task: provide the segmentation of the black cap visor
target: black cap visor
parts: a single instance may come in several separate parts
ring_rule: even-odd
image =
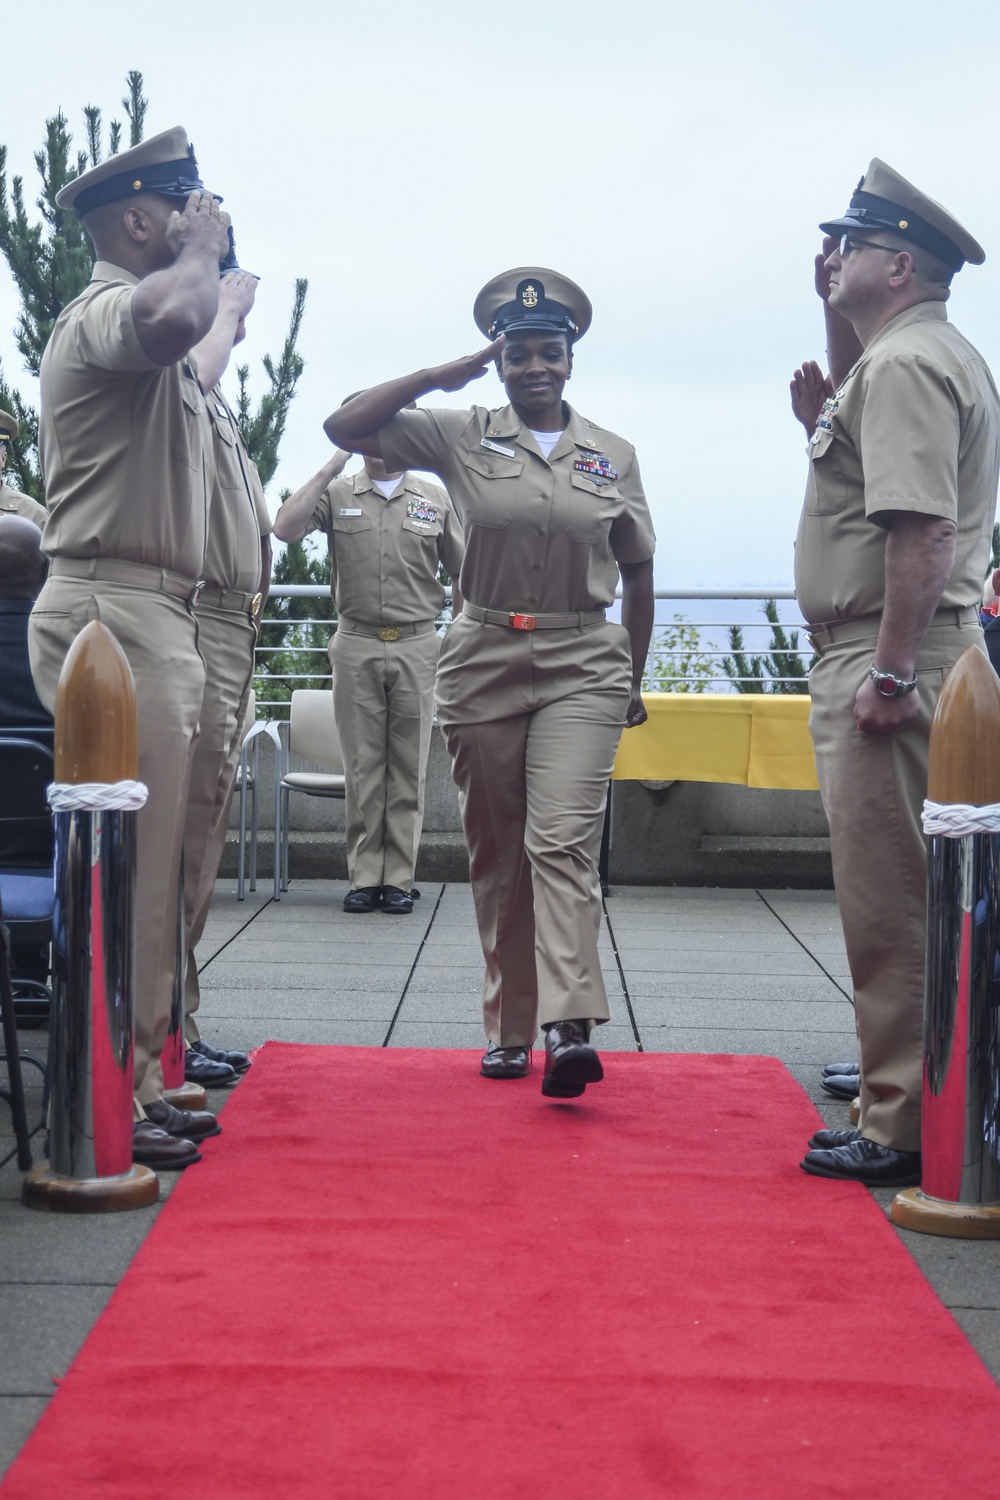
[[[821,223],[819,227],[826,234],[838,237],[853,230],[870,231],[889,231],[923,248],[954,270],[959,270],[965,263],[966,257],[952,240],[915,213],[876,196],[859,191],[852,197],[848,210],[842,217]]]
[[[527,309],[519,302],[514,301],[504,305],[498,310],[488,331],[490,337],[495,338],[503,334],[519,332],[567,334],[572,342],[579,332],[574,319],[567,309],[560,304],[546,300],[534,309]]]
[[[141,192],[151,192],[186,201],[193,191],[204,191],[204,184],[190,158],[184,158],[177,161],[157,164],[111,176],[80,193],[75,200],[74,207],[78,216],[82,217],[96,208],[106,204],[127,199]]]

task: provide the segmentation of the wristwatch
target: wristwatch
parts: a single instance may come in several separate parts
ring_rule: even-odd
[[[878,693],[887,698],[902,696],[915,690],[917,683],[916,675],[912,680],[906,680],[890,672],[880,672],[873,663],[870,669],[870,676]]]

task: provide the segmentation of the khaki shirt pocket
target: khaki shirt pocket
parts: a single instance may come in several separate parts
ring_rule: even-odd
[[[613,520],[621,508],[621,495],[616,483],[608,481],[602,482],[575,470],[571,475],[572,493],[566,532],[570,540],[587,545],[595,545],[607,542]]]
[[[436,543],[442,532],[441,520],[431,521],[407,516],[402,519],[401,528],[403,533]]]
[[[367,556],[370,546],[372,527],[371,518],[365,515],[344,517],[334,514],[331,519],[331,528],[330,535],[333,549],[341,564],[355,562]]]
[[[184,417],[184,428],[182,440],[178,447],[177,456],[188,468],[200,468],[203,456],[204,428],[199,435],[199,426],[205,413],[205,403],[197,383],[191,378],[186,377],[181,380],[180,392]]]
[[[848,487],[839,461],[832,428],[817,428],[808,446],[810,465],[805,504],[806,513],[812,515],[828,515],[840,513],[847,504]]]

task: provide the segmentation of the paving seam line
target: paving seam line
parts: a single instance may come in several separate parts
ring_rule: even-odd
[[[447,887],[447,883],[443,883],[441,887],[432,912],[409,971],[399,999],[389,1024],[388,1030],[381,1046],[384,1048],[388,1046],[411,982],[420,960],[424,948],[428,940]]]

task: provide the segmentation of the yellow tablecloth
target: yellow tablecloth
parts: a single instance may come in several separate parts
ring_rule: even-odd
[[[808,730],[810,699],[805,695],[770,695],[644,694],[648,723],[623,733],[613,773],[615,780],[674,780],[735,783],[756,787],[814,790],[818,788],[812,745]]]

